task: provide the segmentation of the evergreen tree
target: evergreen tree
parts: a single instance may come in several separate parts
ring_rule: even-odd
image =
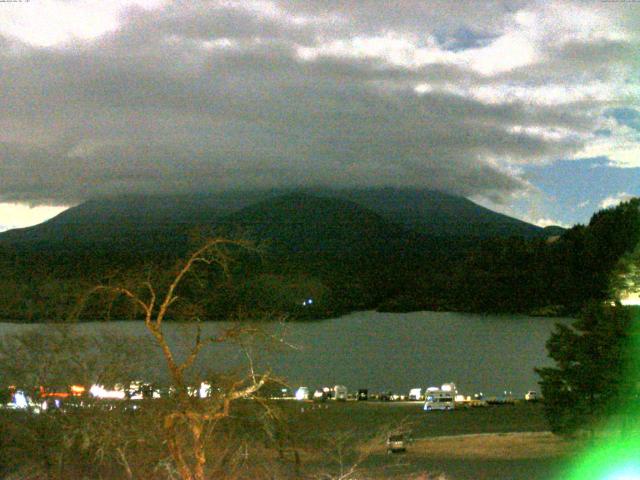
[[[633,321],[631,310],[620,305],[608,306],[601,303],[593,303],[584,309],[578,320],[570,326],[559,324],[547,343],[547,350],[557,366],[535,369],[542,379],[540,383],[545,403],[545,414],[554,433],[571,434],[584,430],[591,430],[601,421],[620,410],[622,406],[627,404],[637,389],[637,378],[629,368],[633,351],[631,342]]]

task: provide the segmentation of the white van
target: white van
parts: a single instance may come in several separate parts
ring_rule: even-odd
[[[455,403],[453,393],[449,391],[435,390],[429,389],[425,396],[425,402],[422,410],[428,411],[435,410],[453,410],[455,407]]]
[[[412,388],[409,393],[408,398],[408,400],[413,401],[418,401],[422,399],[422,389],[420,388]]]
[[[295,399],[299,401],[308,400],[310,399],[310,391],[308,387],[302,387],[298,388],[295,393]]]

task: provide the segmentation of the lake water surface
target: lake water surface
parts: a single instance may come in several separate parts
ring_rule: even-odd
[[[298,348],[285,347],[265,354],[259,345],[252,349],[259,368],[269,367],[274,373],[287,378],[292,386],[306,385],[312,387],[339,384],[347,385],[350,389],[367,388],[371,391],[390,390],[401,393],[408,393],[409,388],[439,385],[445,382],[455,382],[462,393],[469,394],[482,391],[487,395],[497,395],[508,389],[520,397],[528,390],[539,390],[534,367],[552,364],[546,355],[545,344],[556,322],[569,322],[565,319],[517,316],[493,316],[440,312],[388,313],[368,311],[354,313],[338,318],[315,322],[286,324],[285,340]],[[144,349],[149,336],[142,322],[81,323],[76,328],[81,332],[98,334],[107,331],[128,335]],[[197,367],[202,370],[223,370],[245,359],[237,349],[217,346],[204,352]],[[153,348],[141,369],[155,378],[162,378],[163,366],[157,350]],[[193,329],[175,324],[166,324],[173,344],[189,344]],[[0,334],[20,332],[39,326],[0,323]],[[205,323],[202,330],[205,334],[212,335],[228,323]],[[281,327],[268,327],[278,333]]]

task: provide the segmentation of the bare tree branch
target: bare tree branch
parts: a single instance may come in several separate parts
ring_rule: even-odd
[[[196,317],[197,327],[194,341],[183,361],[178,362],[163,330],[163,323],[170,309],[179,299],[178,290],[186,276],[193,271],[195,264],[216,265],[228,279],[233,258],[228,247],[238,247],[244,250],[258,251],[248,241],[214,238],[208,240],[191,254],[180,266],[165,289],[159,292],[148,277],[141,285],[146,291],[145,299],[133,289],[121,286],[97,285],[89,294],[104,291],[127,297],[145,313],[145,326],[161,349],[172,380],[177,389],[177,409],[165,415],[164,424],[169,451],[179,473],[183,480],[204,480],[204,467],[206,463],[203,434],[207,423],[214,423],[230,415],[231,404],[237,400],[250,397],[263,387],[270,377],[270,371],[263,375],[257,375],[250,349],[251,345],[247,338],[262,333],[255,325],[236,325],[213,337],[203,339],[199,318]],[[205,345],[231,342],[240,346],[248,361],[248,376],[232,383],[227,392],[216,402],[200,402],[190,397],[187,388],[186,372],[195,362]],[[186,444],[184,438],[191,438]]]

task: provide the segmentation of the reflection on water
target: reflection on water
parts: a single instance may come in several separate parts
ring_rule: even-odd
[[[461,392],[468,394],[481,391],[488,395],[497,395],[508,389],[519,397],[529,390],[539,390],[533,367],[550,364],[544,346],[555,322],[564,320],[515,316],[487,316],[441,312],[386,313],[359,312],[338,318],[317,322],[288,324],[285,339],[298,348],[285,347],[265,353],[260,346],[253,347],[253,355],[261,369],[267,366],[275,373],[288,379],[291,385],[306,385],[312,387],[324,385],[345,384],[351,389],[368,388],[372,391],[389,390],[406,394],[411,387],[424,387],[454,381]],[[233,365],[242,365],[245,360],[243,353],[236,348],[216,346],[204,352],[197,367],[202,371],[222,371]],[[138,322],[82,323],[77,328],[81,333],[115,331],[135,337],[141,348],[149,348],[145,340],[148,336],[142,323]],[[186,349],[191,343],[194,330],[186,326],[167,324],[172,343]],[[162,378],[162,366],[157,349],[153,349],[147,362],[139,366],[141,375]],[[16,332],[39,326],[8,324],[0,324],[0,333]],[[203,326],[203,335],[213,335],[227,324],[221,323],[208,323]],[[281,327],[274,326],[269,329],[277,334]]]

